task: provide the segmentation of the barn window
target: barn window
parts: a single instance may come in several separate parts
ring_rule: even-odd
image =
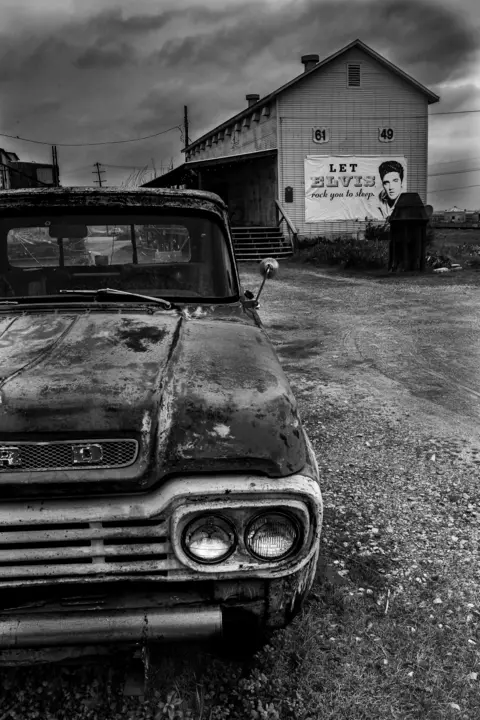
[[[347,81],[348,87],[360,87],[361,81],[360,83],[361,78],[360,71],[360,64],[347,64]]]

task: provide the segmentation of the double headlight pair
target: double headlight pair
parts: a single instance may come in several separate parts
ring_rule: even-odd
[[[276,561],[285,559],[297,550],[300,539],[300,532],[298,524],[295,518],[289,514],[281,512],[264,512],[257,515],[249,521],[241,539],[247,551],[256,559],[267,561]],[[240,538],[234,524],[228,519],[218,514],[209,514],[197,517],[186,526],[183,533],[182,542],[185,553],[192,559],[198,562],[209,564],[218,563],[226,560],[238,547]]]

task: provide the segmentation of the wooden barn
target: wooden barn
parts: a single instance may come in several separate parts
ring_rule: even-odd
[[[245,108],[185,147],[185,164],[146,184],[159,187],[188,187],[213,191],[222,197],[228,205],[238,259],[254,259],[269,253],[280,257],[291,254],[297,237],[359,233],[369,222],[385,224],[400,192],[417,192],[425,204],[427,195],[428,105],[438,102],[439,97],[362,42],[358,39],[322,61],[317,54],[302,56],[303,73],[267,96],[247,95]]]

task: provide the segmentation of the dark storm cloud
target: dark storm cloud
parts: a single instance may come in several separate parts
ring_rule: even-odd
[[[446,82],[470,77],[474,71],[473,59],[478,47],[474,0],[468,21],[454,6],[454,0],[399,0],[288,0],[280,3],[248,0],[219,3],[209,0],[202,6],[182,7],[188,0],[163,0],[155,5],[139,0],[127,6],[126,0],[114,0],[125,9],[91,10],[82,4],[83,15],[73,13],[42,22],[38,27],[0,34],[0,130],[25,136],[61,142],[88,142],[148,135],[182,123],[183,105],[189,105],[192,137],[197,137],[246,106],[245,94],[249,92],[269,93],[303,72],[300,55],[315,52],[323,59],[357,37],[441,96],[442,102],[431,111],[478,106],[479,90],[453,87]],[[65,177],[71,169],[97,161],[119,165],[144,166],[154,157],[158,165],[174,156],[176,164],[182,159],[180,133],[176,130],[140,143],[61,151]],[[22,155],[22,147],[32,152],[32,145],[14,146]]]
[[[17,82],[37,76],[45,69],[52,65],[58,65],[59,61],[70,55],[72,51],[70,44],[59,37],[42,38],[34,42],[27,43],[19,38],[0,36],[0,46],[2,50],[0,57],[0,82],[13,81]],[[17,85],[20,92],[21,86]]]
[[[164,11],[157,14],[141,14],[126,16],[119,7],[103,11],[90,18],[85,22],[85,30],[92,31],[105,38],[118,38],[119,35],[126,36],[131,36],[160,30],[166,26],[175,15],[178,15],[178,11]]]
[[[300,58],[303,53],[317,52],[322,59],[358,37],[422,83],[436,90],[436,84],[460,76],[469,69],[478,46],[476,33],[454,12],[432,3],[410,1],[395,4],[370,0],[358,0],[356,14],[350,13],[346,23],[345,14],[348,7],[344,2],[304,0],[306,2],[277,6],[273,5],[247,4],[237,7],[235,18],[230,11],[225,19],[220,8],[217,18],[220,22],[214,29],[194,29],[183,37],[167,38],[160,49],[152,54],[146,64],[155,68],[167,78],[178,78],[175,86],[160,84],[146,96],[140,106],[142,113],[135,127],[140,131],[153,132],[160,118],[168,125],[178,114],[178,98],[192,109],[193,133],[195,137],[244,108],[246,92],[258,92],[265,95],[302,72]],[[449,88],[440,88],[442,100],[453,96],[449,106],[464,99],[462,92],[454,92]]]
[[[211,8],[201,6],[195,7],[180,8],[163,10],[153,14],[147,14],[125,15],[122,10],[118,8],[103,11],[85,21],[85,31],[93,33],[103,40],[107,41],[121,37],[136,39],[136,37],[164,29],[170,23],[175,20],[193,23],[214,23],[236,15],[238,9],[234,6],[222,8],[220,12]]]
[[[136,54],[133,48],[125,43],[120,44],[116,47],[106,48],[99,43],[88,48],[73,61],[73,65],[80,69],[101,69],[118,68],[127,65],[131,65],[136,62]]]
[[[460,77],[462,73],[470,68],[475,59],[475,54],[478,49],[478,27],[473,27],[462,18],[454,4],[451,9],[438,4],[407,2],[397,5],[379,5],[380,20],[385,24],[385,32],[392,41],[396,40],[395,46],[397,62],[409,65],[414,70],[421,73],[427,83],[435,83]]]
[[[404,66],[412,72],[422,70],[422,82],[435,83],[458,75],[471,66],[478,46],[478,33],[454,10],[432,2],[409,0],[393,3],[382,0],[359,0],[355,4],[356,12],[351,12],[347,4],[335,0],[308,0],[281,6],[250,4],[238,7],[236,21],[228,26],[220,26],[210,32],[192,33],[185,37],[168,39],[155,57],[160,64],[170,68],[191,65],[198,67],[242,63],[253,64],[257,54],[267,48],[277,61],[284,61],[287,47],[291,56],[307,52],[318,52],[323,58],[357,37],[382,52],[394,47],[394,52],[389,54],[393,62]],[[219,10],[218,18],[222,18],[222,10]]]
[[[32,114],[37,117],[40,115],[48,115],[48,114],[60,111],[62,106],[61,102],[57,100],[46,100],[39,103],[32,108]]]

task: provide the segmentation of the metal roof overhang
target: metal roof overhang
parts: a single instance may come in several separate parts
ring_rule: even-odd
[[[246,162],[264,158],[276,156],[278,149],[271,149],[225,156],[194,161],[189,161],[185,163],[157,178],[143,185],[143,187],[167,187],[169,183],[174,184],[182,184],[182,178],[188,170],[197,170],[206,169],[222,165],[226,166],[240,162]]]
[[[277,155],[277,149],[268,149],[270,150],[265,150],[233,155],[224,156],[202,160],[186,162],[183,167],[187,169],[190,168],[195,168],[199,169],[209,167],[213,167],[217,165],[225,165],[245,161],[260,159],[264,157],[273,156]]]

